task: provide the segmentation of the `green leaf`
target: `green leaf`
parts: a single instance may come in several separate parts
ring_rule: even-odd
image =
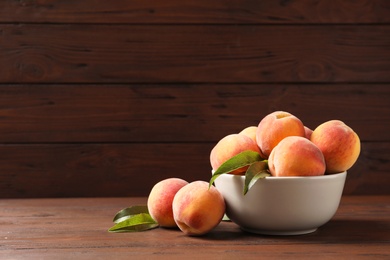
[[[216,178],[218,177],[222,174],[228,173],[240,168],[251,164],[262,159],[259,153],[249,150],[247,150],[236,155],[225,162],[213,173],[212,178],[211,177],[209,184],[209,188],[213,184]]]
[[[268,169],[267,159],[262,161],[260,161],[252,163],[247,170],[245,174],[244,195],[248,192],[251,187],[255,184],[258,179],[264,178],[270,176],[271,176],[267,169]]]
[[[111,232],[137,232],[149,230],[155,228],[159,226],[157,222],[150,216],[148,209],[146,205],[138,205],[125,208],[118,212],[114,217],[113,222],[116,224],[107,231]]]
[[[140,214],[141,213],[145,213],[150,214],[146,205],[136,205],[134,206],[133,206],[126,208],[123,209],[117,213],[116,214],[113,220],[114,223],[118,223],[123,221],[129,218],[134,215]]]
[[[142,213],[134,215],[133,215],[126,219],[122,221],[117,223],[107,231],[111,232],[137,232],[149,230],[155,228],[159,226],[157,222],[147,213]]]

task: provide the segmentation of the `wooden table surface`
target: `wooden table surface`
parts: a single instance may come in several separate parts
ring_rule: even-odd
[[[207,235],[200,237],[187,237],[181,231],[161,228],[135,233],[110,233],[106,230],[113,225],[112,219],[116,212],[123,208],[134,205],[146,204],[146,198],[78,198],[56,199],[0,199],[0,259],[154,259],[190,259],[202,257],[208,259],[288,258],[311,259],[390,259],[390,196],[344,196],[337,212],[332,220],[311,234],[295,236],[277,236],[255,235],[241,231],[233,222],[223,222]]]

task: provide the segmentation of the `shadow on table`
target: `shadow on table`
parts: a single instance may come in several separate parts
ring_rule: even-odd
[[[384,220],[346,220],[339,219],[331,221],[317,229],[315,232],[303,235],[283,236],[262,235],[249,233],[241,230],[235,223],[221,223],[219,228],[218,227],[208,234],[198,238],[206,240],[237,240],[255,242],[253,241],[262,242],[268,241],[271,242],[287,242],[318,243],[354,243],[377,242],[383,241],[387,243],[390,239],[390,221]]]

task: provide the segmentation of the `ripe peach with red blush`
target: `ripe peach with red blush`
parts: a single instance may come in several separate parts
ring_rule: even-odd
[[[257,126],[249,126],[245,128],[238,133],[241,134],[245,135],[249,137],[256,143],[256,138]]]
[[[313,132],[314,131],[310,128],[306,126],[304,126],[305,133],[305,137],[310,140],[311,136]]]
[[[221,221],[225,212],[225,202],[223,197],[219,191],[213,186],[209,187],[209,183],[204,181],[194,181],[185,186],[177,192],[174,198],[172,206],[174,218],[177,225],[186,235],[193,236],[198,236],[206,234],[216,227]]]
[[[295,136],[291,136],[283,139],[272,151],[268,159],[269,170],[272,176],[282,177],[285,176],[316,176],[324,174],[326,166],[323,154],[317,146],[305,137]]]
[[[282,111],[276,111],[269,114],[262,119],[258,125],[256,136],[256,140],[262,154],[266,158],[268,158],[271,152],[276,145],[282,140],[286,137],[291,136],[305,136],[305,131],[304,126],[301,120],[295,116],[288,112]]]
[[[356,132],[342,121],[338,120],[330,120],[319,125],[313,132],[310,140],[319,147],[325,157],[326,165],[326,173],[336,173],[345,171],[351,168],[357,160],[361,149],[359,137]]]
[[[161,181],[155,184],[151,190],[147,201],[147,205],[149,213],[154,220],[162,227],[177,227],[173,217],[172,204],[174,197],[179,190],[183,187],[189,183],[183,179],[177,178],[169,178]]]
[[[222,164],[234,156],[242,152],[249,150],[254,151],[260,153],[260,150],[256,143],[249,137],[243,134],[230,134],[221,139],[212,149],[210,155],[210,162],[213,170],[217,170]],[[244,174],[247,168],[248,167],[243,167],[230,173],[235,174]]]

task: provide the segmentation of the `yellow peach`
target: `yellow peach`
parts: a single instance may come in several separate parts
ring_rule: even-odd
[[[261,152],[265,158],[268,158],[271,152],[276,145],[287,136],[305,136],[305,131],[304,126],[301,120],[295,116],[288,112],[282,111],[276,111],[269,114],[262,119],[258,125],[258,128],[256,134],[256,140]]]
[[[357,160],[359,156],[361,147],[360,146],[360,139],[356,132],[342,121],[338,120],[330,120],[319,125],[313,132],[310,140],[317,145],[324,155],[326,164],[326,173],[336,173],[345,171],[351,168]]]
[[[186,235],[193,236],[198,236],[206,234],[216,227],[221,221],[225,212],[225,204],[224,199],[220,192],[213,186],[209,187],[208,182],[202,181],[194,181],[185,186],[177,192],[174,198],[172,206],[174,218],[177,225]]]
[[[172,204],[174,197],[179,190],[183,187],[189,183],[183,179],[177,178],[169,178],[158,182],[152,188],[148,197],[147,204],[148,209],[149,213],[154,220],[162,227],[177,227],[173,217]]]
[[[257,126],[250,126],[245,128],[238,133],[241,134],[245,135],[249,137],[256,143],[256,138]]]
[[[280,141],[276,147],[272,151],[268,159],[269,170],[272,176],[314,176],[323,175],[325,172],[325,160],[323,154],[317,146],[305,137],[295,136],[289,136]]]
[[[260,153],[259,147],[257,145],[251,138],[243,134],[230,134],[221,139],[212,149],[210,155],[210,162],[213,170],[217,170],[224,162],[236,155],[244,151],[251,150]],[[247,168],[246,166],[236,170],[230,173],[235,174],[244,174]]]
[[[310,140],[313,130],[310,128],[306,126],[304,126],[305,133],[305,137]]]

